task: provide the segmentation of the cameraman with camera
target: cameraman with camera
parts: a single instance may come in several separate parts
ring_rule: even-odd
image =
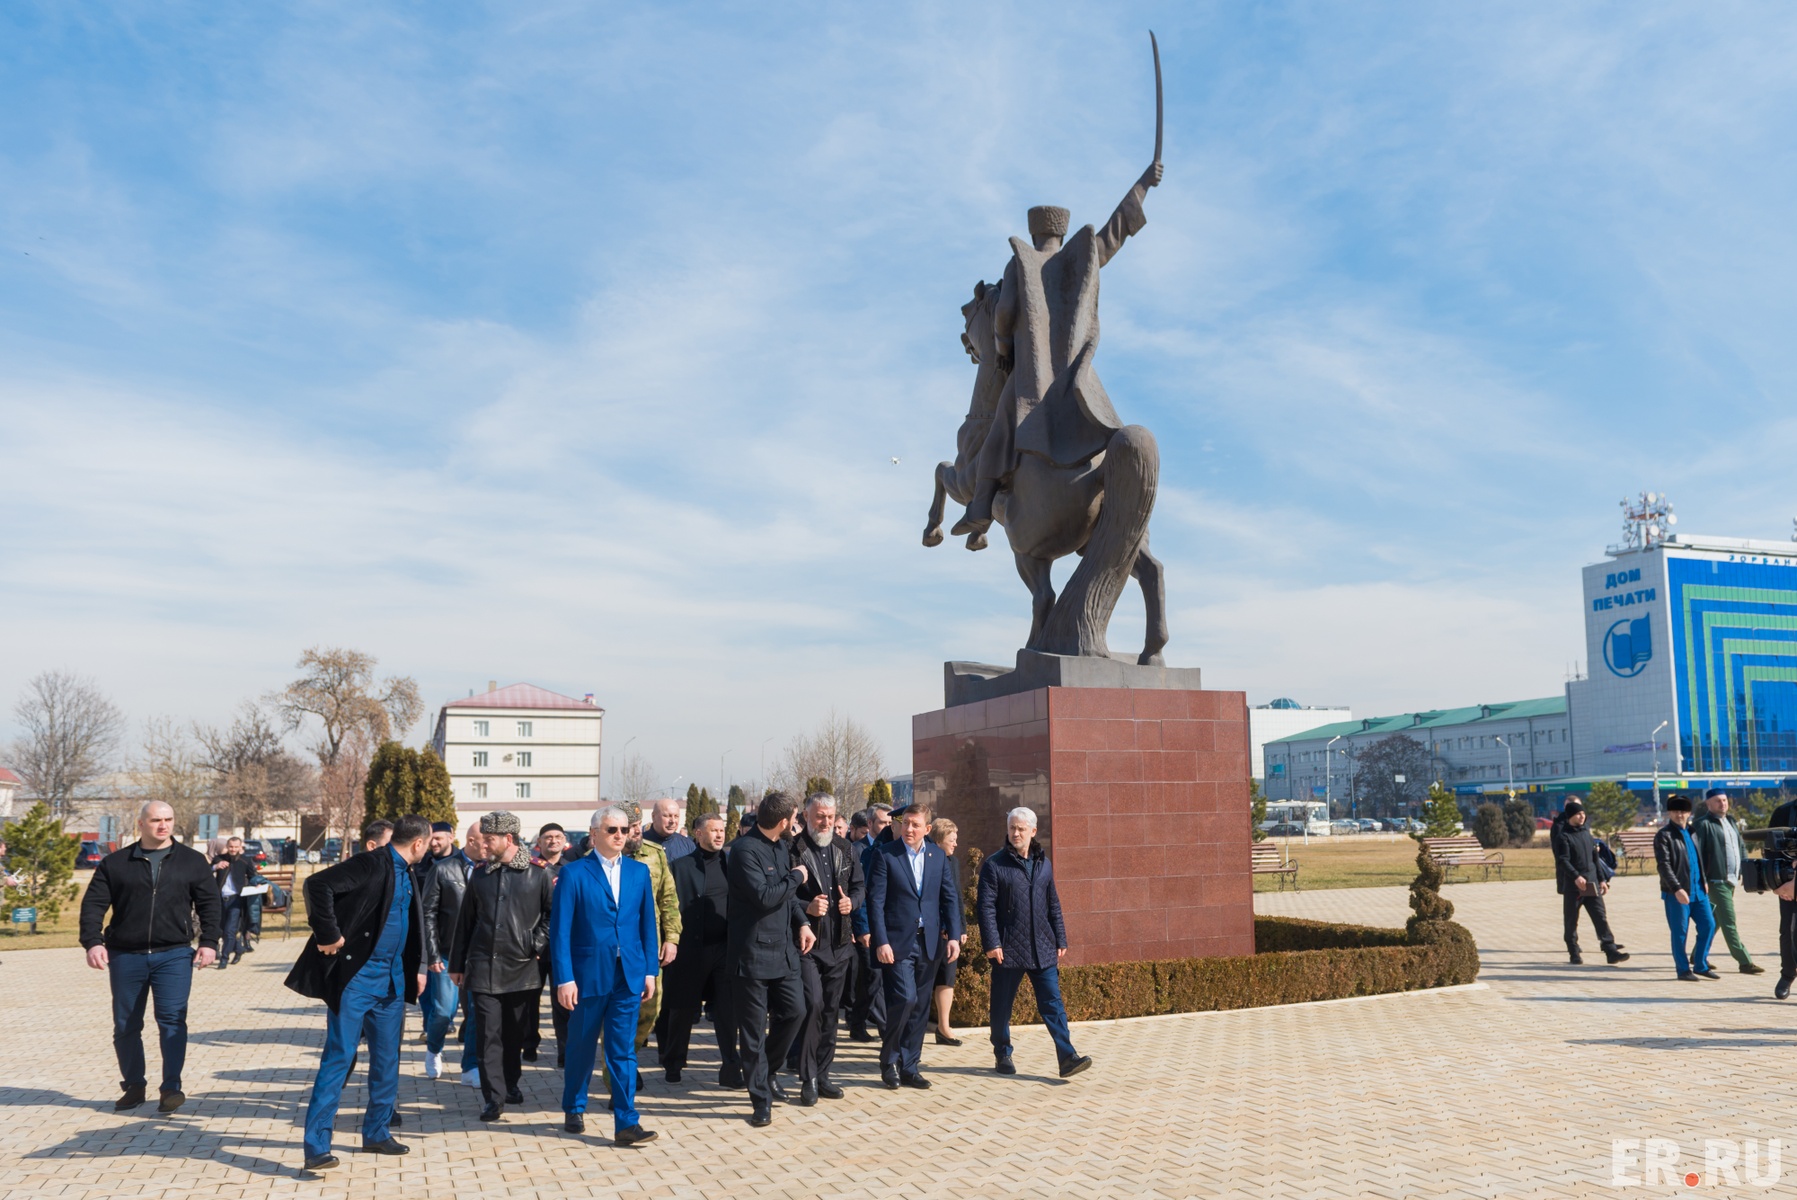
[[[1775,991],[1775,997],[1782,1000],[1789,996],[1793,981],[1797,976],[1797,884],[1787,878],[1774,888],[1779,902],[1779,932],[1781,968]],[[1770,829],[1788,829],[1797,824],[1797,798],[1788,800],[1773,811],[1768,823]],[[1797,794],[1797,777],[1786,777],[1781,789],[1788,797]],[[1765,854],[1769,860],[1777,850],[1776,844],[1769,840]]]

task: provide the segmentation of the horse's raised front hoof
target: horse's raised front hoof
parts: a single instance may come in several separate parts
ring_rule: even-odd
[[[922,544],[926,547],[933,547],[941,544],[944,540],[944,534],[939,526],[933,526],[925,530],[922,539]]]
[[[1157,652],[1152,654],[1145,651],[1138,659],[1139,665],[1150,666],[1166,666],[1164,656]]]
[[[978,551],[986,548],[989,544],[984,532],[977,532],[968,538],[966,548],[971,551]]]

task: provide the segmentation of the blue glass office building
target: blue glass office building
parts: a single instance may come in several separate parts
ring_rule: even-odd
[[[1687,536],[1667,540],[1652,548],[1622,552],[1583,571],[1588,663],[1587,678],[1568,686],[1577,770],[1583,776],[1612,776],[1659,772],[1737,786],[1774,786],[1781,776],[1797,773],[1797,545]]]

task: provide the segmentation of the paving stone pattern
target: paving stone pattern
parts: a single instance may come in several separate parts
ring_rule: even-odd
[[[396,1160],[356,1154],[364,1085],[349,1088],[337,1126],[343,1168],[313,1178],[299,1175],[301,1114],[322,1039],[322,1007],[289,994],[279,982],[300,941],[269,941],[240,967],[196,980],[185,1109],[161,1118],[153,1105],[117,1115],[106,981],[72,950],[8,953],[0,969],[0,1195],[10,1200],[201,1196],[213,1198],[550,1197],[1572,1197],[1612,1193],[1612,1138],[1669,1137],[1701,1171],[1704,1138],[1779,1138],[1795,1146],[1788,1076],[1797,1010],[1773,1000],[1776,904],[1767,896],[1739,899],[1749,942],[1771,973],[1745,978],[1721,954],[1721,982],[1676,982],[1655,882],[1632,876],[1613,892],[1612,920],[1635,956],[1625,968],[1568,966],[1559,947],[1559,905],[1550,881],[1468,884],[1447,889],[1483,949],[1482,985],[1444,992],[1076,1026],[1076,1040],[1098,1065],[1072,1082],[1054,1078],[1052,1049],[1040,1028],[1018,1030],[1018,1077],[996,1077],[981,1033],[960,1049],[925,1047],[931,1092],[880,1090],[870,1048],[848,1044],[840,1073],[849,1098],[813,1109],[779,1108],[771,1130],[748,1129],[746,1095],[710,1086],[716,1056],[704,1034],[686,1084],[670,1088],[651,1065],[642,1112],[661,1140],[635,1151],[612,1148],[601,1098],[583,1139],[560,1132],[553,1053],[525,1072],[526,1106],[492,1128],[478,1123],[479,1095],[452,1080],[425,1081],[415,1014],[408,1025],[400,1098],[412,1155]],[[1256,895],[1259,911],[1390,926],[1407,915],[1401,888]],[[1775,1194],[1797,1180],[1797,1150],[1778,1189],[1691,1188],[1712,1195]],[[921,1120],[939,1132],[934,1140],[897,1132]]]

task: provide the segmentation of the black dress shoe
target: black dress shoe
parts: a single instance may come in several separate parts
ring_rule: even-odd
[[[331,1169],[340,1165],[340,1159],[333,1154],[327,1153],[321,1155],[309,1156],[305,1160],[303,1169],[307,1171],[319,1171]]]
[[[1621,951],[1621,947],[1617,947],[1606,952],[1606,960],[1611,965],[1616,965],[1629,960],[1630,955]]]
[[[774,1076],[770,1075],[768,1083],[769,1091],[773,1099],[783,1104],[791,1103],[791,1098],[785,1089]]]
[[[817,1082],[816,1092],[818,1096],[824,1099],[835,1100],[841,1099],[845,1096],[844,1089],[836,1085],[826,1077],[821,1077]]]
[[[1677,978],[1681,981],[1700,981],[1700,977],[1692,971],[1682,971],[1677,974]]]
[[[934,1036],[935,1044],[944,1046],[957,1047],[964,1045],[964,1040],[938,1031]]]
[[[818,1103],[819,1095],[819,1089],[813,1080],[805,1080],[801,1082],[798,1102],[800,1106],[809,1107],[814,1106]]]
[[[901,1074],[900,1085],[906,1088],[921,1090],[927,1090],[932,1086],[930,1082],[920,1074],[915,1073]]]
[[[754,1127],[766,1127],[772,1123],[771,1108],[757,1106],[753,1109],[749,1119],[749,1124]]]
[[[849,1040],[860,1043],[867,1043],[875,1040],[873,1035],[864,1027],[855,1027],[849,1031]]]
[[[1082,1072],[1091,1067],[1093,1063],[1091,1056],[1078,1056],[1062,1061],[1059,1072],[1061,1078],[1067,1078]]]
[[[409,1146],[398,1142],[390,1137],[386,1140],[379,1142],[364,1142],[362,1147],[363,1152],[395,1156],[409,1154]]]
[[[539,1053],[535,1047],[522,1050],[521,1055],[522,1061],[534,1063],[538,1061]]]
[[[564,1121],[564,1131],[573,1134],[583,1134],[585,1130],[584,1114],[578,1113],[566,1113]]]
[[[1764,974],[1765,969],[1754,963],[1747,963],[1739,967],[1739,972],[1743,974],[1752,975]]]
[[[1583,960],[1581,953],[1576,950],[1569,951],[1569,960],[1572,965],[1583,965]]]
[[[559,1069],[565,1068],[565,1049],[558,1048],[556,1056],[556,1067]]]
[[[666,1081],[671,1084],[679,1084],[682,1080],[682,1068],[676,1066],[664,1067],[664,1077]]]
[[[896,1090],[900,1085],[899,1074],[895,1066],[883,1066],[881,1070],[881,1079],[884,1086],[890,1090]]]
[[[520,1089],[514,1088],[507,1091],[505,1097],[505,1103],[516,1106],[524,1104],[524,1098]]]
[[[1718,980],[1722,977],[1711,968],[1707,967],[1695,972],[1699,977],[1711,980]]]
[[[115,1104],[115,1111],[125,1111],[142,1105],[146,1098],[146,1090],[144,1086],[127,1087]]]
[[[1783,1000],[1789,997],[1793,980],[1781,976],[1775,986],[1774,994],[1776,999]]]
[[[742,1090],[746,1087],[744,1078],[740,1067],[724,1066],[719,1069],[718,1080],[718,1086],[731,1090]]]
[[[994,1070],[1001,1075],[1013,1075],[1017,1074],[1012,1055],[1007,1054],[996,1056]]]
[[[658,1136],[656,1132],[645,1130],[640,1123],[615,1132],[614,1141],[616,1145],[627,1147],[638,1145],[654,1140]]]
[[[495,1122],[501,1119],[503,1111],[503,1106],[495,1103],[489,1103],[483,1107],[479,1115],[479,1120],[486,1122]]]

